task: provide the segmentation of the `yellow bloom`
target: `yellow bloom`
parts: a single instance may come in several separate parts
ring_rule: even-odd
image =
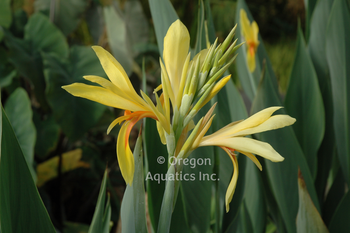
[[[240,21],[242,29],[243,35],[246,41],[247,51],[247,62],[250,73],[254,71],[256,66],[255,59],[255,54],[257,50],[257,48],[259,44],[258,35],[259,29],[257,23],[254,21],[250,24],[249,20],[246,13],[242,8],[240,11]]]
[[[190,36],[188,31],[186,27],[180,20],[176,20],[169,28],[165,37],[164,38],[164,47],[163,52],[164,66],[161,61],[162,73],[162,80],[163,90],[168,93],[170,99],[174,107],[176,106],[178,110],[181,102],[183,91],[185,84],[187,72],[190,56],[189,57]]]
[[[234,150],[245,155],[251,159],[261,171],[262,167],[258,160],[254,155],[255,154],[270,160],[270,161],[277,162],[283,161],[284,159],[279,153],[274,150],[270,144],[246,137],[245,136],[253,134],[276,129],[291,125],[297,120],[287,115],[271,115],[282,107],[269,107],[253,115],[245,120],[231,123],[212,134],[207,136],[204,136],[210,126],[212,119],[211,114],[212,108],[208,113],[201,121],[201,130],[198,131],[196,138],[190,150],[191,151],[198,147],[205,146],[219,146],[228,154],[233,164],[234,172],[227,190],[225,200],[227,213],[229,210],[229,203],[231,202],[235,189],[238,176],[238,162]]]
[[[114,126],[125,121],[120,130],[117,141],[117,157],[121,172],[127,184],[132,184],[134,172],[134,158],[129,146],[129,137],[132,127],[140,120],[147,117],[157,120],[166,132],[170,133],[170,120],[154,105],[149,97],[141,91],[143,99],[137,94],[124,70],[117,60],[108,52],[101,47],[97,46],[92,47],[99,59],[101,64],[109,79],[110,80],[96,76],[84,76],[85,79],[100,85],[101,86],[96,86],[80,83],[76,83],[61,87],[74,96],[85,98],[102,104],[108,106],[125,110],[124,116],[118,118],[111,123],[107,131],[108,134]]]

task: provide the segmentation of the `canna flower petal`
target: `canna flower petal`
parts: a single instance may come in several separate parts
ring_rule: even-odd
[[[254,71],[256,67],[255,56],[259,43],[258,36],[259,29],[257,24],[254,20],[250,25],[250,22],[245,11],[242,8],[240,11],[240,21],[243,35],[246,41],[247,51],[247,62],[250,73]]]
[[[107,51],[101,47],[99,46],[92,46],[93,49],[98,57],[103,68],[108,77],[114,85],[118,87],[121,90],[130,98],[127,99],[130,99],[142,105],[144,102],[141,97],[137,94],[132,85],[129,78],[126,73],[125,71],[118,61]]]
[[[212,138],[216,137],[220,134],[220,137],[224,137],[228,136],[233,135],[244,130],[252,128],[257,126],[261,124],[270,118],[273,113],[279,109],[283,108],[281,107],[270,107],[265,109],[264,109],[246,119],[246,120],[235,122],[233,122],[209,136],[207,137],[212,137]]]
[[[282,107],[269,107],[253,115],[245,120],[231,123],[212,134],[204,137],[203,136],[202,132],[197,133],[197,137],[193,144],[191,151],[198,147],[205,146],[218,146],[226,151],[233,163],[234,173],[226,193],[226,210],[229,211],[229,204],[232,198],[236,185],[238,173],[238,163],[233,151],[239,152],[245,155],[253,161],[261,171],[262,167],[259,161],[254,154],[261,156],[273,162],[279,162],[285,159],[276,151],[273,148],[270,144],[253,139],[245,137],[244,136],[285,127],[294,123],[295,119],[287,115],[271,115]],[[208,119],[208,115],[204,118]]]
[[[282,128],[286,126],[292,125],[297,120],[287,115],[275,115],[266,120],[266,121],[255,127],[246,129],[235,133],[230,136],[244,136],[248,135],[267,131]]]
[[[144,111],[145,107],[137,103],[124,98],[105,88],[96,86],[89,85],[81,83],[74,83],[70,85],[63,86],[61,87],[74,96],[79,97],[85,98],[102,104],[108,106],[122,109],[126,110],[127,109],[133,111]]]
[[[172,87],[173,93],[178,93],[179,88],[184,64],[189,51],[190,37],[189,33],[187,29],[180,20],[176,20],[169,28],[166,35],[164,39],[164,44],[163,57],[166,68],[170,81]]]
[[[134,173],[135,168],[133,155],[129,146],[129,136],[131,129],[136,123],[138,121],[132,120],[130,121],[126,121],[122,126],[119,132],[117,142],[117,157],[119,165],[122,175],[125,180],[125,182],[131,186],[132,184]]]
[[[233,164],[233,175],[230,182],[226,192],[225,198],[226,208],[226,212],[230,211],[229,210],[229,204],[231,201],[233,197],[235,190],[238,178],[239,171],[238,167],[238,163],[237,158],[233,152],[230,149],[223,147],[222,148],[229,156]]]
[[[253,139],[244,137],[233,137],[231,138],[219,138],[216,140],[207,140],[203,139],[199,146],[206,146],[213,145],[230,148],[244,152],[253,153],[270,160],[273,162],[279,162],[284,160],[284,158],[277,152],[276,152],[270,144]]]

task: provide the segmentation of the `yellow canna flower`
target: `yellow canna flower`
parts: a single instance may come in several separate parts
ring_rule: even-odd
[[[243,35],[246,41],[247,51],[247,62],[249,70],[252,74],[256,67],[255,56],[259,43],[258,36],[259,29],[257,23],[254,21],[250,24],[249,20],[246,13],[242,8],[240,11],[240,21],[242,29]]]
[[[143,99],[137,94],[124,70],[118,61],[108,52],[99,46],[94,46],[92,47],[99,59],[101,64],[109,79],[110,80],[96,76],[84,76],[85,79],[100,85],[101,86],[96,86],[80,83],[76,83],[61,87],[74,96],[85,98],[102,104],[108,106],[125,110],[124,116],[118,118],[112,122],[108,128],[107,133],[109,133],[114,126],[123,122],[124,122],[119,132],[117,143],[117,157],[121,172],[127,184],[131,185],[133,180],[134,170],[134,158],[129,145],[129,137],[132,127],[140,120],[146,117],[152,118],[158,121],[162,127],[166,132],[170,133],[170,120],[156,107],[148,96],[141,91]]]
[[[213,117],[209,118],[213,110],[212,108],[200,122],[200,129],[196,133],[196,137],[190,149],[184,148],[186,153],[192,151],[198,147],[207,146],[219,146],[228,154],[233,164],[234,171],[225,196],[226,210],[228,213],[229,209],[229,203],[231,202],[236,186],[238,175],[238,162],[234,152],[236,151],[247,156],[249,158],[255,163],[260,170],[262,170],[261,165],[254,154],[261,156],[273,162],[279,162],[285,159],[277,152],[273,148],[270,144],[246,137],[245,136],[253,134],[276,129],[291,125],[297,120],[287,115],[271,115],[282,107],[269,107],[253,115],[245,120],[231,123],[212,134],[207,136],[204,136],[211,124]]]

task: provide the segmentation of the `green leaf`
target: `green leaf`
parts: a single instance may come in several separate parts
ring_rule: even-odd
[[[34,112],[34,118],[33,118],[35,126],[37,130],[37,138],[35,146],[35,150],[36,156],[37,156],[41,159],[45,159],[47,155],[55,149],[57,145],[59,139],[60,127],[55,121],[52,115],[48,115],[45,119],[41,119],[41,117],[38,113]]]
[[[112,6],[108,6],[104,8],[104,16],[106,24],[106,28],[108,37],[108,42],[111,48],[112,53],[117,60],[122,66],[129,76],[132,72],[133,61],[131,49],[127,33],[127,29],[125,21],[120,17]]]
[[[8,118],[12,126],[21,148],[28,165],[28,167],[35,182],[36,179],[36,173],[33,167],[34,153],[34,148],[36,140],[36,129],[32,120],[33,113],[30,100],[26,92],[23,88],[17,88],[9,97],[4,106],[4,110],[6,111]]]
[[[97,232],[104,233],[109,233],[110,222],[111,214],[110,197],[108,193],[107,203],[105,199],[106,197],[106,185],[108,177],[107,176],[108,173],[106,168],[102,182],[95,210],[91,224],[88,233],[93,233]]]
[[[285,104],[287,113],[298,120],[293,125],[294,132],[302,148],[310,169],[313,178],[316,178],[317,166],[317,153],[323,139],[325,128],[325,113],[321,93],[319,87],[316,73],[313,67],[312,62],[306,50],[305,42],[300,27],[298,29],[298,34],[295,58],[285,99]]]
[[[219,177],[218,185],[220,202],[219,207],[221,220],[223,218],[222,228],[224,232],[234,220],[238,213],[242,202],[244,191],[245,181],[246,157],[238,155],[239,173],[236,189],[232,200],[230,204],[230,211],[226,214],[225,201],[225,197],[227,189],[232,177],[233,169],[232,161],[224,151],[220,148],[215,148],[215,160],[219,159],[219,168],[214,167],[214,172],[218,171]],[[217,130],[232,122],[247,118],[247,112],[241,96],[233,82],[229,81],[223,89],[216,96],[217,105],[216,110],[217,115],[214,119],[213,131]]]
[[[311,197],[317,209],[320,209],[311,174],[300,146],[291,127],[286,127],[281,129],[271,131],[258,134],[256,137],[260,140],[268,143],[286,159],[283,162],[275,163],[265,160],[265,167],[262,169],[266,169],[271,186],[272,192],[275,198],[282,216],[288,232],[296,232],[295,220],[297,212],[298,195],[297,178],[298,166],[300,167],[301,171],[304,175],[305,181]],[[257,112],[267,107],[274,106],[281,106],[281,102],[272,82],[268,71],[267,69],[265,75],[260,84],[251,110],[252,114]]]
[[[308,41],[310,32],[311,23],[310,23],[313,13],[314,10],[317,2],[319,1],[317,0],[304,0],[304,4],[306,9],[306,27],[305,32],[306,30],[306,36],[305,36],[307,41]]]
[[[311,232],[325,233],[329,232],[320,215],[312,201],[306,187],[305,182],[299,170],[298,184],[299,200],[299,207],[296,221],[297,231],[298,233]]]
[[[331,186],[327,194],[327,196],[324,202],[323,209],[323,216],[322,216],[325,223],[329,226],[329,224],[341,200],[344,196],[345,192],[345,181],[341,170],[338,164],[338,169],[334,169],[334,165],[332,170],[339,170],[335,174],[335,176]]]
[[[9,0],[1,0],[0,3],[0,26],[4,27],[5,28],[9,28],[12,22],[11,7],[10,3],[12,2]],[[1,42],[1,38],[0,40]]]
[[[77,140],[81,137],[92,127],[96,124],[102,115],[105,108],[103,105],[84,99],[73,96],[60,87],[77,82],[82,83],[87,83],[91,85],[91,83],[81,78],[85,75],[94,75],[105,76],[97,57],[91,48],[79,46],[71,47],[70,58],[67,60],[61,61],[58,56],[47,54],[43,54],[44,61],[44,72],[47,85],[46,93],[48,101],[53,111],[53,115],[65,134],[73,141]]]
[[[142,138],[143,137],[139,136],[136,142],[133,155],[134,155],[135,163],[135,171],[133,181],[133,193],[134,213],[135,217],[134,219],[135,223],[135,228],[136,232],[147,232],[146,214],[146,210],[145,205],[146,207],[145,197],[144,176],[143,165],[142,142]]]
[[[158,229],[158,221],[160,216],[160,212],[163,195],[165,188],[165,182],[161,181],[157,182],[155,175],[164,177],[167,172],[167,166],[168,156],[166,147],[161,142],[156,127],[156,123],[153,119],[147,118],[144,121],[144,149],[146,158],[145,163],[146,177],[146,181],[148,200],[148,205],[150,218],[152,225],[153,229]],[[164,158],[165,164],[159,164],[157,159],[161,156]]]
[[[147,2],[149,2],[151,13],[154,25],[157,41],[158,46],[160,54],[162,58],[163,50],[163,41],[166,34],[170,25],[178,19],[178,18],[177,14],[170,1],[171,0],[150,0]]]
[[[29,42],[33,52],[37,52],[42,51],[48,53],[54,53],[62,57],[68,57],[69,50],[68,49],[68,45],[64,36],[49,20],[47,17],[40,13],[36,13],[30,17],[27,24],[25,28],[25,41]],[[51,35],[49,36],[37,36],[39,35]]]
[[[6,34],[5,41],[10,50],[9,57],[10,60],[19,72],[25,77],[31,80],[34,86],[34,91],[38,101],[45,110],[48,110],[48,106],[45,94],[45,79],[43,73],[43,67],[40,52],[53,53],[63,58],[68,57],[68,45],[62,33],[51,23],[47,17],[39,13],[38,13],[31,16],[25,28],[25,32],[24,40],[17,39],[9,34]],[[49,36],[37,36],[39,35],[51,35]]]
[[[240,206],[238,215],[236,217],[233,222],[227,230],[226,233],[233,232],[239,232],[246,233],[255,232],[253,229],[252,223],[246,206],[245,202],[242,202],[242,203]]]
[[[47,13],[48,16],[53,17],[53,21],[56,26],[61,29],[64,35],[68,35],[72,33],[76,29],[80,22],[83,14],[88,5],[88,2],[84,0],[57,1],[54,2],[54,5],[52,5],[53,2],[49,0],[36,0],[34,4],[35,10],[36,12],[41,11]]]
[[[267,220],[266,217],[267,213],[267,209],[264,196],[264,189],[261,177],[260,171],[252,161],[247,160],[247,164],[245,170],[245,181],[244,200],[245,206],[250,217],[251,223],[253,228],[252,232],[257,232],[255,233],[261,232],[261,233],[265,231],[265,225]]]
[[[132,186],[127,185],[126,190],[123,197],[121,207],[121,214],[122,232],[128,233],[129,232],[147,232],[146,215],[145,200],[144,177],[143,166],[142,143],[142,138],[143,137],[139,136],[136,142],[135,148],[133,153],[134,157],[135,165],[135,169],[133,181]]]
[[[348,6],[345,0],[335,0],[329,17],[329,21],[327,26],[326,41],[326,54],[330,72],[333,98],[334,120],[334,126],[337,149],[340,163],[343,173],[348,184],[350,184],[350,116],[350,68],[350,46],[348,42],[350,39],[350,31],[346,29],[350,23],[350,15]]]
[[[333,106],[331,84],[328,64],[327,61],[325,45],[326,43],[326,38],[325,36],[327,27],[324,26],[327,24],[333,0],[319,0],[316,5],[314,11],[311,21],[309,42],[308,46],[308,50],[316,72],[323,100],[325,111],[325,132],[323,140],[318,152],[318,171],[315,183],[316,189],[320,200],[324,199],[325,192],[324,192],[326,185],[329,172],[331,165],[330,161],[335,153],[335,144],[333,120]]]
[[[350,223],[349,219],[350,213],[350,192],[348,191],[347,193],[342,199],[336,211],[333,216],[329,226],[330,232],[343,233],[345,233],[349,231],[350,227]]]
[[[28,166],[14,132],[6,115],[2,108],[2,125],[1,150],[0,173],[0,228],[2,232],[21,232],[54,233],[56,232],[45,208],[29,171]]]
[[[165,233],[170,231],[171,219],[174,207],[173,208],[175,193],[174,195],[175,181],[175,166],[171,165],[168,170],[166,178],[166,182],[164,194],[163,198],[162,203],[158,225],[157,233]]]

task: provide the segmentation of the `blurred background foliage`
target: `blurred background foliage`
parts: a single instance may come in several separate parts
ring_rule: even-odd
[[[107,127],[122,111],[105,107],[70,95],[61,89],[62,85],[70,84],[77,81],[83,82],[82,76],[89,74],[105,76],[96,57],[90,47],[97,44],[111,51],[127,72],[136,90],[141,89],[142,64],[144,60],[147,82],[147,90],[150,94],[159,82],[160,73],[158,48],[148,0],[69,0],[0,0],[0,75],[1,101],[16,134],[39,190],[41,196],[55,227],[63,232],[85,232],[90,223],[95,209],[101,182],[106,165],[109,171],[109,179],[107,185],[111,198],[113,228],[118,228],[119,212],[125,187],[116,159],[115,145],[118,128],[114,129],[110,135],[106,135]],[[249,0],[247,3],[253,16],[257,22],[275,73],[280,84],[280,93],[285,94],[294,58],[298,18],[304,26],[305,12],[303,1],[284,0]],[[210,4],[217,37],[222,41],[235,24],[237,1],[212,0]],[[189,29],[191,36],[191,43],[194,48],[197,27],[198,1],[171,0],[179,17]],[[131,147],[135,144],[138,133],[135,127],[130,136]],[[233,75],[236,85],[240,87],[238,77]],[[231,73],[236,74],[235,66],[231,66]]]

